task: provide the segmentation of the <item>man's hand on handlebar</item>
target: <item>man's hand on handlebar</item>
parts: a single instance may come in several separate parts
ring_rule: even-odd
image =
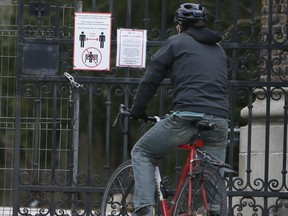
[[[139,120],[140,119],[145,121],[146,122],[148,121],[148,117],[145,111],[145,109],[139,107],[135,107],[133,103],[131,110],[130,108],[130,117],[133,119]]]
[[[143,113],[138,114],[140,113],[134,113],[132,109],[130,112],[130,118],[138,120],[140,119],[145,121],[146,123],[148,121],[148,117],[146,113],[145,112]]]
[[[147,114],[146,113],[142,114],[134,114],[133,111],[129,110],[124,104],[120,104],[118,114],[113,124],[113,127],[118,123],[123,133],[127,134],[127,130],[125,129],[124,122],[125,117],[129,117],[131,119],[139,120],[143,120],[146,122],[151,121],[149,122],[154,122],[154,123],[160,120],[161,119],[157,116],[147,116]]]

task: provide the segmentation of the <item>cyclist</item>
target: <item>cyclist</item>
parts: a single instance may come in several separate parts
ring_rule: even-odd
[[[218,43],[222,38],[219,34],[213,31],[206,26],[207,13],[205,8],[201,4],[188,3],[184,3],[176,10],[174,19],[177,24],[178,34],[167,39],[157,52],[149,64],[145,73],[137,89],[131,109],[131,114],[133,118],[141,118],[145,119],[147,116],[145,111],[148,103],[155,93],[161,82],[165,77],[170,76],[173,87],[173,113],[169,114],[166,118],[157,123],[140,138],[131,151],[133,169],[135,180],[134,205],[135,210],[133,216],[152,216],[153,212],[155,188],[154,171],[157,160],[163,158],[166,154],[177,146],[184,143],[188,143],[192,135],[196,132],[195,121],[204,119],[216,123],[218,129],[210,131],[204,131],[201,135],[205,144],[203,148],[223,161],[225,160],[228,131],[228,119],[229,111],[227,93],[227,58],[225,52]]]

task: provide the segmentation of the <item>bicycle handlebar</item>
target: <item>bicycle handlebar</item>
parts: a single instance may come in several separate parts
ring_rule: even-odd
[[[132,117],[130,111],[124,104],[120,104],[118,114],[113,124],[113,128],[119,121],[120,128],[121,130],[125,135],[129,131],[125,130],[125,128],[124,121],[125,117],[136,120],[141,120],[141,118],[135,119],[137,118]],[[213,130],[217,128],[217,125],[214,123],[210,123],[209,121],[205,120],[201,121],[199,121],[197,122],[197,126],[199,133],[200,131],[209,130]],[[147,118],[142,118],[142,120],[145,120],[149,122],[155,123],[161,120],[159,116],[147,116]]]
[[[132,117],[130,111],[124,104],[120,104],[118,114],[112,126],[114,127],[119,121],[119,125],[121,130],[125,135],[129,131],[125,130],[124,121],[125,117],[127,117],[131,119],[140,120],[144,120],[144,119],[138,118],[139,119],[133,118]],[[156,122],[160,121],[160,117],[156,116],[147,116],[147,119],[145,119],[146,120],[150,122],[156,123]]]

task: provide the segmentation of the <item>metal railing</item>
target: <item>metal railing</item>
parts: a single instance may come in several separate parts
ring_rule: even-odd
[[[108,178],[117,165],[128,158],[132,146],[140,135],[138,122],[129,122],[130,134],[125,136],[116,128],[111,127],[120,103],[124,103],[129,107],[136,88],[145,70],[133,68],[118,68],[113,65],[110,72],[73,71],[72,58],[73,43],[74,11],[112,12],[113,16],[112,23],[112,32],[111,63],[115,62],[116,48],[116,31],[118,27],[146,29],[148,34],[147,51],[147,63],[165,39],[176,33],[172,17],[179,2],[163,1],[97,1],[75,1],[67,3],[59,0],[51,1],[40,1],[45,4],[40,6],[38,1],[21,0],[16,2],[8,1],[0,2],[1,19],[0,32],[0,104],[1,108],[0,119],[1,145],[0,156],[0,199],[1,205],[0,214],[19,215],[86,215],[98,215],[102,192]],[[287,50],[287,33],[284,28],[280,28],[281,20],[287,21],[287,7],[280,2],[268,1],[267,5],[262,5],[257,0],[241,1],[222,0],[207,3],[210,20],[210,24],[216,30],[223,33],[224,39],[221,43],[227,54],[229,62],[229,82],[230,114],[229,148],[227,154],[227,161],[238,171],[239,175],[227,176],[230,214],[255,215],[287,215],[287,113],[286,90],[287,86],[285,69]],[[55,46],[59,52],[58,71],[52,75],[24,73],[22,61],[26,44],[34,46],[46,44]],[[171,87],[169,81],[165,80],[149,106],[148,112],[158,112],[161,116],[171,110]],[[163,160],[163,172],[173,177],[181,158],[176,151]],[[258,145],[264,150],[260,161],[263,166],[255,168],[255,155],[260,155],[253,148]],[[67,71],[82,88],[73,88],[64,74]],[[280,178],[274,176],[270,166],[275,163],[272,155],[277,155],[277,173],[281,173]],[[262,139],[260,144],[254,139],[260,122],[263,127]],[[255,180],[254,175],[260,168],[263,172]],[[281,115],[275,113],[275,106],[281,111]],[[243,109],[247,109],[246,119],[243,115]],[[275,153],[275,145],[282,150]],[[260,116],[258,103],[263,108]],[[242,140],[239,145],[239,133]],[[275,133],[274,128],[282,133]],[[169,169],[172,163],[174,168]]]

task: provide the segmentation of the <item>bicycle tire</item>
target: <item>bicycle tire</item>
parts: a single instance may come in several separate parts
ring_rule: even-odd
[[[173,216],[184,216],[189,215],[194,216],[198,215],[205,216],[216,216],[218,215],[223,216],[227,216],[227,193],[224,178],[220,174],[217,168],[210,165],[202,164],[193,170],[192,178],[188,177],[186,179],[182,186],[174,207]],[[192,180],[192,203],[191,205],[192,209],[188,209],[188,199],[189,181]],[[204,186],[207,199],[208,212],[205,206],[204,201],[202,189]]]
[[[108,180],[105,191],[103,195],[101,206],[101,216],[131,216],[134,210],[133,204],[134,188],[134,177],[133,173],[131,160],[128,160],[119,165]]]

